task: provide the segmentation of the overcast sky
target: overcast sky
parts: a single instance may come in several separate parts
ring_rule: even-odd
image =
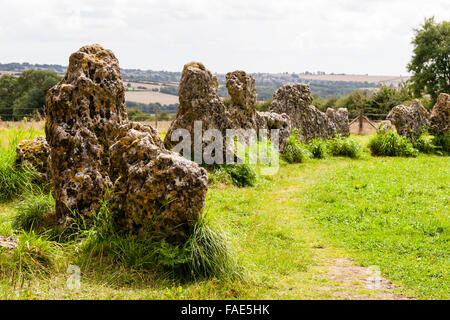
[[[290,72],[317,71],[379,75],[407,75],[406,66],[411,58],[413,30],[423,23],[425,17],[435,16],[438,21],[450,18],[450,0],[369,0],[313,0],[305,1],[283,0],[145,0],[42,0],[38,1],[0,0],[0,62],[19,62],[67,64],[70,53],[87,44],[98,43],[115,52],[122,68],[133,68],[174,71],[181,71],[184,64],[190,61],[201,61],[213,72],[223,73],[237,69],[253,72]]]

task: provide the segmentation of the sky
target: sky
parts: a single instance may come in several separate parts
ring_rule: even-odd
[[[250,72],[289,72],[320,71],[353,74],[388,75],[407,75],[406,66],[412,56],[414,29],[419,27],[426,17],[434,16],[439,21],[448,20],[450,16],[450,0],[318,0],[301,1],[289,0],[116,0],[48,0],[33,1],[13,0],[0,0],[0,63],[23,62],[67,65],[70,54],[84,45],[98,43],[114,52],[122,68],[132,68],[173,71],[181,71],[184,64],[191,61],[200,61],[213,72],[224,73],[238,69]]]

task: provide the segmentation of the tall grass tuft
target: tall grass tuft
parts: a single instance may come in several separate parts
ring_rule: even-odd
[[[156,240],[150,237],[146,238],[141,238],[118,232],[114,224],[113,218],[108,209],[107,201],[104,201],[99,211],[93,218],[91,227],[82,233],[83,237],[80,253],[80,265],[92,264],[92,258],[100,256],[104,259],[109,259],[114,263],[133,270],[159,270],[179,279],[194,279],[215,277],[220,278],[234,278],[241,276],[235,260],[229,249],[224,232],[213,224],[207,216],[203,216],[192,226],[190,234],[186,242],[182,244]]]
[[[45,217],[54,209],[55,203],[54,199],[51,194],[38,193],[40,194],[32,194],[28,195],[25,199],[19,202],[16,206],[16,211],[17,213],[13,220],[12,227],[17,230],[34,230],[37,232],[43,231]]]
[[[324,159],[328,157],[328,153],[327,142],[321,139],[317,138],[316,138],[309,141],[308,144],[309,151],[311,152],[313,158],[318,159]]]
[[[421,136],[411,141],[414,148],[418,150],[420,153],[430,154],[434,153],[439,149],[433,144],[432,137],[421,135]]]
[[[448,154],[450,153],[450,132],[447,132],[443,134],[437,134],[433,136],[432,143],[432,144],[437,147],[435,148],[443,153]]]
[[[313,156],[312,155],[309,151],[307,147],[299,141],[297,135],[294,133],[292,133],[289,138],[284,151],[283,154],[283,158],[289,163],[301,163]]]
[[[57,243],[52,241],[44,235],[39,235],[32,231],[23,231],[18,235],[16,251],[14,250],[12,259],[8,261],[12,268],[17,271],[30,274],[38,273],[43,273],[48,274],[58,262],[60,257],[63,255]]]
[[[372,155],[381,156],[394,156],[417,157],[418,155],[418,150],[414,148],[411,142],[406,138],[401,136],[395,131],[390,130],[388,131],[381,131],[376,134],[369,142],[368,146],[371,151]]]
[[[353,138],[342,138],[340,135],[330,140],[327,142],[327,146],[329,153],[333,156],[341,156],[353,158],[360,158],[363,152],[363,147],[361,143],[357,140]]]
[[[246,163],[235,163],[233,164],[228,164],[223,166],[224,170],[227,172],[230,177],[233,184],[238,187],[254,186],[257,180],[257,176],[256,172],[252,167],[252,166]]]

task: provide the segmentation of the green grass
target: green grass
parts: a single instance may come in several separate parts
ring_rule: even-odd
[[[366,265],[378,265],[388,278],[401,281],[405,286],[414,290],[422,297],[449,299],[449,271],[450,244],[449,195],[450,169],[447,158],[422,156],[416,159],[387,159],[373,160],[340,170],[318,183],[310,193],[307,208],[310,215],[336,240],[339,245],[352,251],[357,259]]]
[[[25,191],[0,205],[0,235],[16,237],[19,250],[0,249],[0,299],[307,299],[382,298],[391,293],[421,298],[449,298],[448,259],[449,219],[448,215],[449,177],[448,158],[422,154],[416,158],[396,158],[370,157],[365,149],[362,158],[328,157],[324,159],[310,159],[298,164],[281,163],[279,170],[274,176],[258,176],[254,187],[235,187],[226,171],[215,172],[216,183],[210,185],[206,205],[207,219],[196,229],[185,247],[174,247],[164,243],[159,244],[111,234],[107,223],[101,223],[87,234],[83,231],[67,242],[52,241],[48,234],[13,229],[14,217],[33,217],[46,210],[45,195],[34,194],[35,199]],[[329,275],[337,260],[351,258],[361,265],[379,265],[384,276],[393,281],[396,287],[386,291],[372,290],[356,279],[348,283]],[[66,284],[69,274],[65,272],[71,264],[81,267],[81,288],[77,290],[67,288]],[[180,267],[187,275],[194,271],[195,277],[178,277]],[[11,132],[0,130],[0,139],[9,139]],[[370,137],[352,137],[366,145]],[[223,277],[235,271],[239,276]],[[201,276],[204,270],[213,277]],[[213,264],[218,273],[210,272]]]
[[[26,140],[33,139],[37,136],[44,133],[33,129],[13,128],[12,127],[8,129],[0,129],[0,203],[9,201],[20,196],[27,190],[33,187],[31,184],[35,178],[33,173],[25,168],[16,168],[15,163],[15,148],[21,140]]]

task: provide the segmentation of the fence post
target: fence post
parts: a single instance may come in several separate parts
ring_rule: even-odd
[[[359,134],[361,134],[363,130],[363,124],[364,114],[363,109],[360,109],[359,114]]]
[[[157,131],[158,127],[158,108],[159,107],[155,106],[155,127],[157,128],[155,128]]]

